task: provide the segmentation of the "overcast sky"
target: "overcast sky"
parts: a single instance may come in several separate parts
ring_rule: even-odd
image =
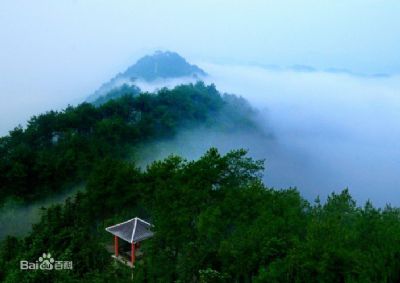
[[[349,186],[353,194],[361,201],[372,198],[379,206],[389,202],[399,205],[400,194],[398,190],[400,155],[398,145],[400,112],[400,0],[328,0],[222,1],[212,0],[190,1],[165,0],[161,1],[39,0],[0,0],[0,136],[19,124],[24,124],[29,117],[53,109],[63,109],[69,103],[78,103],[117,73],[123,71],[140,57],[158,49],[176,51],[192,62],[197,63],[207,71],[220,90],[243,95],[255,106],[267,108],[269,126],[277,137],[274,146],[265,146],[263,142],[245,137],[243,144],[253,142],[249,146],[255,156],[266,157],[269,163],[266,178],[268,185],[278,187],[298,186],[307,197],[326,196],[329,192]],[[268,65],[286,67],[297,65],[309,65],[320,71],[312,73],[294,72],[290,70],[276,71],[260,68]],[[384,73],[392,76],[363,76],[320,72],[328,68],[346,69],[354,73],[370,75]],[[216,142],[234,141],[236,148],[239,138],[224,138],[215,133]],[[194,137],[193,146],[201,151],[197,136],[192,133],[187,139]],[[211,141],[205,140],[204,151]]]
[[[64,107],[66,103],[77,101],[91,92],[100,84],[135,61],[138,57],[156,49],[167,49],[179,52],[191,61],[205,61],[219,63],[249,64],[290,66],[296,64],[310,65],[320,69],[331,68],[345,68],[360,73],[400,73],[400,0],[334,0],[218,1],[213,0],[191,1],[118,1],[60,0],[36,1],[2,0],[0,6],[0,133],[12,124],[21,123],[33,114],[57,107]]]

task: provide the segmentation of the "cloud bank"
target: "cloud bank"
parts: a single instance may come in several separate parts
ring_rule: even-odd
[[[271,70],[248,66],[229,66],[199,63],[210,75],[206,82],[216,84],[220,91],[241,95],[260,111],[266,132],[273,132],[274,139],[243,133],[224,133],[202,129],[181,132],[174,140],[155,143],[148,149],[142,149],[142,156],[144,164],[175,152],[189,159],[198,158],[209,146],[217,146],[222,152],[239,147],[247,148],[253,157],[266,159],[265,181],[268,186],[278,188],[297,187],[305,197],[313,201],[318,195],[323,199],[331,192],[349,188],[354,197],[361,203],[371,199],[378,207],[387,204],[400,205],[400,147],[397,143],[400,139],[400,77],[365,77],[325,72],[299,72],[288,70]]]
[[[258,108],[263,109],[276,137],[275,145],[279,150],[272,155],[267,153],[265,158],[271,162],[265,178],[268,184],[279,187],[298,186],[308,197],[323,196],[332,191],[348,187],[357,199],[364,201],[370,198],[379,205],[387,203],[400,205],[400,176],[398,172],[400,165],[400,125],[400,77],[396,76],[384,78],[363,77],[323,72],[268,71],[262,68],[209,65],[203,66],[212,75],[212,79],[221,90],[242,95]]]

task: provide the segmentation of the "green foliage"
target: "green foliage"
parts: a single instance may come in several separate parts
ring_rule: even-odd
[[[61,112],[51,111],[45,114],[33,117],[29,122],[26,129],[16,128],[7,136],[0,138],[0,205],[8,197],[19,197],[27,201],[60,191],[72,184],[86,181],[95,164],[109,157],[125,158],[129,148],[140,142],[145,142],[149,140],[172,137],[178,129],[202,124],[216,124],[215,116],[228,104],[218,92],[213,85],[207,86],[200,82],[194,85],[182,85],[171,90],[163,89],[156,93],[145,93],[137,94],[136,88],[127,86],[109,93],[104,99],[115,98],[97,107],[91,104],[84,103],[75,107],[69,107]],[[237,122],[231,119],[232,124]]]
[[[115,88],[111,89],[108,93],[105,94],[100,96],[91,103],[96,106],[100,106],[106,103],[111,100],[115,100],[121,98],[119,97],[128,96],[132,96],[136,95],[140,93],[140,88],[134,85],[130,85],[124,84],[122,86]]]
[[[190,77],[189,76],[207,75],[204,71],[195,65],[189,64],[185,59],[175,52],[170,52],[168,51],[164,52],[158,51],[151,55],[145,56],[139,59],[134,65],[129,67],[124,73],[118,75],[117,78],[141,78],[148,81],[152,81],[156,79],[163,78]]]
[[[230,96],[221,96],[213,85],[196,84],[179,86],[172,90],[164,89],[155,94],[145,93],[121,96],[97,107],[87,103],[58,112],[49,112],[31,119],[26,129],[16,128],[7,136],[0,139],[0,202],[12,198],[26,201],[60,190],[69,184],[84,181],[86,189],[64,203],[44,209],[39,223],[34,225],[31,235],[21,239],[9,237],[0,242],[0,282],[131,282],[131,278],[136,282],[341,282],[400,282],[400,210],[389,206],[378,210],[369,201],[362,207],[358,207],[348,191],[330,195],[325,203],[316,202],[311,204],[304,200],[296,189],[274,190],[265,187],[261,180],[263,162],[248,157],[246,150],[235,150],[222,155],[212,147],[197,161],[188,161],[174,155],[153,163],[142,171],[126,158],[130,148],[137,143],[171,137],[181,128],[201,124],[230,129],[237,124],[254,131],[253,112],[240,99]],[[155,237],[143,242],[144,257],[137,262],[136,268],[132,270],[113,261],[104,247],[113,239],[103,228],[135,216],[143,218],[154,224]],[[57,260],[73,260],[74,270],[54,271],[26,271],[18,269],[20,260],[36,261],[43,252],[50,252]],[[221,114],[225,117],[221,124]]]
[[[62,206],[58,205],[45,210],[40,223],[34,226],[32,234],[24,239],[8,238],[2,242],[0,250],[0,280],[7,282],[43,282],[43,280],[59,282],[92,282],[129,281],[133,276],[134,282],[398,282],[400,278],[400,210],[393,208],[375,209],[369,201],[364,207],[358,207],[347,190],[329,196],[326,202],[310,204],[302,198],[296,189],[278,190],[267,189],[261,182],[260,175],[264,163],[249,158],[244,150],[232,151],[223,156],[214,147],[196,161],[187,161],[175,156],[154,162],[144,171],[138,170],[131,162],[108,158],[97,164],[90,175],[86,191],[69,200]],[[103,246],[113,239],[103,228],[135,215],[147,219],[154,224],[155,237],[143,242],[144,257],[140,259],[132,275],[130,269],[112,261]],[[57,259],[74,260],[73,271],[53,272],[20,272],[18,264],[21,259],[34,261],[42,252],[51,252]]]
[[[145,56],[141,58],[133,65],[128,68],[125,72],[117,74],[116,76],[109,81],[105,83],[96,91],[88,97],[87,101],[92,102],[96,105],[100,105],[110,99],[115,99],[127,93],[136,94],[140,91],[136,86],[129,86],[125,83],[130,82],[133,83],[138,79],[146,81],[153,81],[158,79],[179,78],[198,78],[207,75],[204,71],[195,65],[189,64],[185,59],[175,52],[164,52],[158,51],[151,55]],[[122,83],[124,83],[121,87],[118,86]]]
[[[227,276],[217,271],[210,268],[207,268],[207,269],[199,271],[199,283],[221,283],[226,282],[226,280]]]

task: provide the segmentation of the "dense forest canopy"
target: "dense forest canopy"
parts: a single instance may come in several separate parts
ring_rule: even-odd
[[[31,233],[25,238],[8,237],[0,243],[0,282],[133,282],[153,282],[398,282],[400,278],[400,209],[388,206],[382,209],[376,208],[369,202],[360,207],[355,202],[348,191],[330,195],[325,203],[306,201],[295,188],[277,190],[267,187],[261,180],[265,162],[251,159],[243,149],[231,151],[224,155],[214,148],[209,149],[199,160],[190,161],[174,156],[152,163],[142,171],[131,157],[134,144],[172,137],[181,129],[201,125],[230,131],[236,128],[259,131],[254,120],[254,112],[243,99],[230,95],[222,95],[213,87],[200,82],[194,85],[182,85],[170,90],[165,88],[155,93],[138,93],[127,87],[108,95],[111,100],[95,104],[86,103],[57,112],[52,111],[32,118],[25,129],[18,127],[0,140],[0,203],[14,197],[27,202],[51,193],[56,193],[71,184],[84,182],[86,189],[60,205],[55,205],[43,211],[40,222],[34,225]],[[132,270],[113,261],[105,247],[112,242],[112,237],[103,228],[135,216],[143,218],[154,224],[155,237],[143,243],[144,255]],[[31,271],[20,270],[19,260],[36,261],[44,252],[50,252],[57,260],[73,260],[73,270]]]
[[[122,264],[114,263],[103,246],[112,242],[112,236],[104,231],[104,227],[126,220],[134,214],[149,220],[154,224],[155,237],[142,243],[146,254],[137,264],[133,272],[133,282],[397,282],[400,278],[400,210],[395,208],[375,209],[370,202],[358,208],[348,191],[331,195],[325,204],[317,202],[311,204],[304,200],[296,189],[275,190],[265,187],[259,177],[264,163],[247,158],[244,150],[233,151],[221,156],[216,149],[211,149],[199,160],[189,162],[175,156],[153,163],[144,171],[137,169],[135,163],[108,158],[98,163],[90,175],[86,190],[64,204],[51,207],[44,212],[41,222],[34,226],[33,233],[24,239],[8,238],[2,242],[0,253],[0,278],[6,282],[42,282],[46,280],[56,282],[109,282],[116,279],[120,282],[131,282],[131,270]],[[73,260],[75,268],[71,271],[41,271],[27,272],[19,269],[19,260],[34,261],[43,251],[50,252],[56,258]]]
[[[0,203],[10,196],[28,200],[59,191],[72,184],[84,181],[95,163],[109,156],[128,157],[130,147],[140,142],[171,137],[181,128],[194,126],[199,124],[224,128],[242,127],[251,129],[256,127],[252,118],[253,112],[241,99],[230,95],[221,95],[213,85],[206,86],[201,81],[196,84],[182,85],[170,90],[165,88],[156,93],[139,93],[136,87],[121,87],[100,98],[95,104],[84,103],[76,107],[69,107],[60,112],[52,111],[32,118],[25,129],[18,127],[7,136],[0,138]],[[223,116],[228,118],[221,123],[217,118]]]
[[[194,76],[204,76],[206,75],[205,71],[198,67],[199,66],[189,64],[185,59],[175,52],[167,51],[163,52],[161,51],[157,51],[152,55],[148,55],[141,58],[133,65],[128,68],[125,72],[119,75],[121,77],[128,77],[141,78],[145,80],[150,81],[161,78],[172,78]]]
[[[97,90],[93,94],[88,97],[88,101],[92,102],[116,88],[117,88],[126,83],[131,84],[138,80],[150,82],[157,80],[179,78],[197,78],[197,79],[207,76],[206,72],[197,66],[191,64],[184,58],[175,52],[167,51],[156,51],[154,54],[145,56],[141,58],[134,64],[130,66],[123,72],[118,74],[109,81],[105,83]]]
[[[116,87],[111,90],[105,94],[101,96],[100,96],[93,101],[91,103],[96,106],[100,106],[108,101],[117,99],[123,96],[131,95],[133,96],[138,94],[141,92],[140,88],[134,85],[133,85],[124,84],[119,87]]]

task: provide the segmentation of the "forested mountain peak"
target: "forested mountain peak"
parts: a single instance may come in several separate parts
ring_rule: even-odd
[[[87,99],[88,102],[93,102],[100,97],[115,89],[120,87],[125,84],[131,85],[135,83],[136,80],[141,80],[147,82],[152,82],[159,79],[188,78],[200,78],[206,76],[206,72],[197,66],[189,63],[181,56],[178,53],[169,51],[156,51],[154,54],[142,57],[134,64],[130,66],[123,72],[118,74],[109,81],[105,83],[91,95]]]
[[[200,76],[204,76],[207,74],[196,65],[192,65],[186,61],[187,60],[178,54],[179,53],[168,51],[156,51],[154,54],[145,56],[139,59],[135,64],[131,66],[123,73],[119,75],[120,77],[133,78],[139,78],[143,79],[147,81],[151,81],[160,78],[170,78]]]

